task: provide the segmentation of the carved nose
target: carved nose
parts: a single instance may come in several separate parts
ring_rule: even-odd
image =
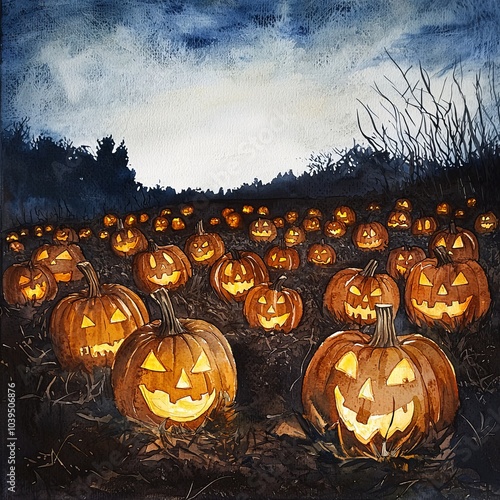
[[[181,389],[188,389],[192,387],[190,380],[187,374],[183,368],[179,379],[176,385],[176,388]]]
[[[270,314],[275,314],[276,312],[273,306],[272,305],[268,308],[267,312]]]
[[[241,277],[238,273],[235,277],[235,281],[241,281]]]
[[[371,378],[368,378],[361,388],[358,397],[372,401],[374,401]]]
[[[368,297],[369,296],[365,295],[362,300],[362,302],[368,302]]]
[[[439,295],[447,295],[447,290],[444,285],[445,284],[442,284],[437,293]]]

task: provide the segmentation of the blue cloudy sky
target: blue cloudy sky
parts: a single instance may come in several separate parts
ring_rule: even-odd
[[[500,63],[500,0],[202,0],[194,1],[126,0],[3,0],[2,123],[4,127],[27,116],[33,134],[45,133],[57,138],[67,137],[76,145],[96,146],[96,140],[111,133],[118,143],[124,138],[137,179],[147,185],[202,188],[234,187],[257,178],[268,181],[279,172],[304,170],[310,153],[351,146],[354,140],[363,142],[356,123],[356,110],[362,110],[358,99],[379,111],[379,97],[373,89],[375,82],[382,90],[399,77],[386,51],[404,68],[422,64],[439,88],[459,60],[462,65],[465,90],[471,92],[474,76],[492,62]]]

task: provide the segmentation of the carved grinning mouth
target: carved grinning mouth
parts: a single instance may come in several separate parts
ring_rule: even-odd
[[[46,295],[47,287],[46,281],[41,283],[37,283],[34,287],[22,287],[22,291],[25,297],[30,300],[37,300],[42,298]]]
[[[61,282],[67,282],[71,281],[72,276],[72,272],[67,272],[69,273],[54,273],[53,275],[56,281]]]
[[[257,315],[259,322],[264,328],[269,329],[273,329],[278,326],[281,327],[284,325],[290,315],[290,313],[285,313],[285,314],[267,319],[263,316],[259,314],[257,314]]]
[[[345,311],[349,317],[353,318],[360,317],[365,320],[370,319],[375,319],[376,315],[375,311],[368,306],[364,309],[361,304],[356,307],[352,306],[345,301]]]
[[[251,233],[255,236],[262,237],[268,237],[272,235],[271,230],[265,230],[259,231],[255,230]]]
[[[113,344],[105,343],[99,344],[92,346],[85,346],[80,348],[80,356],[89,355],[93,357],[104,356],[108,353],[115,354],[118,349],[122,343],[124,339],[120,339],[113,342]]]
[[[399,274],[404,275],[406,273],[407,269],[405,267],[398,265],[396,265],[396,268],[399,273]]]
[[[192,257],[197,261],[204,261],[210,258],[214,255],[214,250],[209,250],[209,251],[202,255],[195,255],[192,251],[191,253]]]
[[[173,284],[177,283],[180,277],[180,271],[175,271],[170,274],[166,273],[163,273],[159,278],[156,276],[149,276],[147,277],[148,281],[152,282],[152,283],[160,285]]]
[[[412,421],[414,412],[414,402],[412,401],[405,405],[389,413],[380,415],[370,415],[366,423],[362,423],[357,420],[357,413],[343,405],[345,400],[338,386],[334,390],[335,394],[336,406],[340,417],[349,431],[353,432],[358,440],[364,444],[368,444],[378,431],[382,437],[387,440],[397,431],[404,431]]]
[[[212,405],[215,399],[216,391],[214,388],[211,394],[207,393],[202,394],[200,400],[193,400],[190,395],[180,398],[174,403],[171,402],[170,395],[166,392],[159,390],[152,392],[148,390],[144,384],[140,384],[139,388],[148,407],[154,414],[163,418],[167,418],[179,422],[186,422],[195,420],[206,412]]]
[[[251,280],[239,282],[229,283],[222,283],[222,287],[232,295],[236,295],[241,294],[252,288],[254,285],[254,281],[252,278]]]
[[[443,302],[435,302],[434,306],[430,307],[428,301],[423,301],[419,304],[416,299],[412,298],[411,301],[413,307],[427,316],[433,319],[441,319],[446,313],[450,318],[460,316],[466,311],[472,298],[472,295],[467,297],[464,302],[454,301],[450,304]]]
[[[315,258],[310,259],[315,263],[321,265],[327,265],[331,263],[331,258],[329,257],[325,260],[324,260],[319,259]]]
[[[360,248],[369,248],[378,247],[381,243],[382,240],[380,239],[376,239],[369,242],[360,242],[358,241],[357,243]]]

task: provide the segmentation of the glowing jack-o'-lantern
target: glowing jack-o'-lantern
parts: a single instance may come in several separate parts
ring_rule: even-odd
[[[86,240],[90,239],[93,235],[92,229],[88,227],[85,227],[80,229],[78,234],[80,239],[82,240]]]
[[[185,229],[186,227],[184,220],[180,217],[174,217],[171,222],[171,226],[174,231],[177,231]]]
[[[437,215],[441,215],[443,216],[451,214],[451,206],[449,203],[445,202],[440,202],[436,207],[436,213]]]
[[[262,328],[266,331],[281,331],[288,333],[299,325],[303,312],[303,303],[300,295],[296,290],[284,287],[283,283],[288,278],[284,275],[278,278],[274,283],[264,283],[253,288],[248,293],[244,303],[243,312],[250,326],[254,328]]]
[[[45,233],[50,233],[54,231],[54,226],[51,224],[47,224],[44,228]]]
[[[453,216],[455,217],[453,218],[464,218],[465,216],[465,211],[462,209],[456,209]]]
[[[161,287],[164,287],[170,290],[176,289],[184,285],[192,275],[191,263],[188,258],[178,246],[174,245],[158,246],[153,240],[149,240],[149,246],[147,250],[139,253],[134,256],[132,267],[134,281],[140,290],[147,293],[151,293]]]
[[[401,279],[406,279],[411,268],[417,263],[426,258],[425,252],[421,247],[415,246],[411,247],[403,246],[394,249],[390,251],[387,261],[387,271],[390,276],[396,280]]]
[[[110,235],[109,231],[107,230],[101,230],[99,233],[99,237],[101,240],[105,240],[109,239]]]
[[[233,210],[232,212],[225,216],[225,220],[227,225],[232,229],[240,229],[243,225],[243,219],[240,213]]]
[[[411,233],[416,236],[427,236],[431,235],[438,229],[438,225],[436,219],[431,216],[424,216],[416,219],[412,224]]]
[[[474,260],[469,260],[462,262],[455,262],[443,247],[437,247],[434,251],[436,258],[425,259],[413,267],[408,275],[405,292],[405,305],[407,314],[410,320],[417,325],[440,326],[449,331],[459,331],[482,317],[488,311],[491,301],[487,278],[485,273],[481,266]]]
[[[185,244],[184,251],[192,263],[198,266],[211,266],[217,260],[225,254],[225,246],[223,240],[217,233],[205,232],[203,226],[202,219],[196,225],[195,233],[188,238]]]
[[[311,232],[320,231],[321,229],[321,222],[319,218],[315,216],[307,216],[302,222],[302,226],[305,231],[307,232]]]
[[[391,305],[377,304],[377,322],[373,336],[357,331],[341,331],[330,336],[318,348],[306,370],[302,388],[302,399],[305,417],[321,434],[336,426],[341,445],[345,455],[353,457],[369,457],[381,461],[392,457],[409,456],[418,446],[431,444],[436,434],[444,434],[453,422],[459,406],[458,389],[453,365],[438,345],[429,339],[417,334],[398,336],[395,330]]]
[[[9,249],[14,252],[23,252],[25,249],[25,247],[23,243],[19,241],[11,241],[9,244]]]
[[[125,228],[120,218],[117,223],[117,230],[111,235],[110,244],[112,251],[117,255],[121,257],[133,256],[139,252],[146,250],[148,245],[147,239],[142,231],[136,227],[131,227]]]
[[[375,222],[368,222],[359,224],[353,229],[352,236],[352,242],[357,248],[363,251],[378,251],[383,250],[387,247],[389,240],[389,235],[387,229],[379,222],[373,221]]]
[[[388,227],[394,230],[405,230],[410,229],[412,221],[410,213],[407,211],[401,210],[397,209],[399,210],[394,210],[390,212],[388,217],[387,224]]]
[[[185,204],[187,205],[183,205],[180,209],[180,213],[185,216],[190,216],[194,213],[194,209],[193,205],[189,204]]]
[[[249,237],[252,241],[259,242],[270,242],[274,240],[277,236],[277,229],[273,221],[269,219],[265,218],[259,218],[251,223],[249,227]]]
[[[473,232],[455,225],[453,220],[448,227],[436,232],[429,241],[429,252],[431,256],[434,255],[434,251],[436,247],[444,247],[453,258],[454,261],[468,260],[469,259],[478,260],[479,256],[479,244],[477,239]]]
[[[159,216],[153,219],[153,230],[156,232],[166,232],[169,226],[169,221],[166,217],[162,216]]]
[[[291,226],[284,232],[284,240],[286,246],[291,247],[298,245],[304,242],[306,238],[305,231],[299,226]]]
[[[117,353],[112,373],[112,384],[116,406],[122,414],[133,420],[156,426],[165,422],[165,427],[178,426],[195,429],[204,423],[206,419],[232,402],[235,398],[237,387],[236,365],[229,344],[220,331],[212,324],[199,319],[177,319],[166,289],[160,289],[150,295],[160,306],[161,318],[145,325],[125,340]]]
[[[12,305],[24,305],[29,303],[35,306],[39,306],[44,302],[54,299],[58,290],[57,284],[53,276],[45,266],[39,266],[29,262],[23,262],[14,264],[8,267],[3,274],[3,295],[6,302]]]
[[[77,264],[88,283],[88,287],[77,293],[70,294],[57,303],[51,315],[49,329],[55,354],[63,369],[68,370],[83,369],[91,373],[94,366],[111,366],[116,352],[125,338],[149,319],[146,308],[141,299],[131,290],[119,284],[100,284],[97,275],[89,261]]]
[[[496,215],[491,211],[487,211],[489,212],[482,213],[477,216],[475,220],[474,227],[475,231],[479,234],[485,234],[497,231],[498,225],[498,219]]]
[[[209,224],[213,226],[218,225],[222,222],[221,221],[220,218],[216,217],[211,217],[209,221]]]
[[[86,260],[80,247],[75,244],[67,244],[58,243],[54,244],[46,244],[39,247],[32,253],[31,261],[36,265],[45,265],[53,275],[57,282],[65,282],[76,281],[82,279],[83,275],[77,267],[78,263]]]
[[[293,210],[286,212],[285,217],[286,221],[290,224],[292,224],[296,223],[299,217],[299,215],[298,211],[294,210]]]
[[[355,225],[356,219],[356,214],[354,210],[350,207],[343,205],[336,207],[333,213],[334,219],[338,220],[342,222],[347,226]]]
[[[142,225],[142,223],[146,223],[149,219],[150,218],[148,214],[146,213],[141,213],[139,217],[139,221]]]
[[[333,265],[336,260],[336,253],[333,247],[325,243],[326,242],[322,239],[320,243],[316,243],[311,245],[308,250],[307,257],[308,262],[320,267],[324,267]]]
[[[466,201],[466,204],[468,208],[474,208],[476,206],[477,202],[476,198],[472,197],[468,197]]]
[[[366,325],[374,324],[376,320],[375,304],[391,304],[397,312],[400,301],[398,285],[388,274],[374,274],[379,262],[375,260],[370,260],[364,269],[352,268],[344,269],[333,275],[328,284],[323,299],[324,306],[336,320],[349,324]]]
[[[287,247],[285,243],[282,242],[281,244],[270,247],[266,252],[264,257],[264,261],[269,268],[280,270],[294,270],[299,268],[300,264],[300,256],[297,250],[292,247]]]
[[[116,225],[118,220],[117,216],[113,214],[109,213],[111,214],[106,214],[103,219],[103,223],[106,227],[110,227]]]
[[[19,230],[19,236],[21,237],[28,236],[29,234],[29,230],[27,228],[23,228]]]
[[[366,210],[371,212],[376,211],[380,211],[381,209],[381,205],[377,202],[373,201],[375,202],[371,202],[367,205]]]
[[[269,216],[269,208],[265,206],[259,206],[257,210],[257,214],[263,216]]]
[[[317,208],[310,208],[307,210],[306,217],[317,217],[318,219],[322,219],[323,216],[321,210]]]
[[[222,209],[221,212],[222,217],[226,218],[229,214],[235,211],[235,209],[231,207],[226,207]]]
[[[44,232],[43,227],[41,226],[35,226],[33,232],[34,236],[39,238],[43,236]]]
[[[128,227],[136,225],[138,221],[137,215],[133,214],[127,214],[123,220],[123,223],[125,227]]]
[[[169,208],[167,207],[161,210],[159,215],[163,217],[165,217],[172,214],[172,210]]]
[[[6,237],[6,241],[9,243],[14,241],[18,241],[19,239],[19,235],[15,232],[10,232],[12,233],[8,233]]]
[[[269,274],[265,264],[259,255],[253,252],[233,250],[217,260],[211,269],[210,276],[210,284],[219,297],[228,302],[232,301],[239,302],[243,301],[251,288],[261,283],[269,281]]]
[[[273,219],[273,222],[277,228],[283,228],[285,225],[285,219],[281,217],[277,217]]]
[[[68,227],[58,227],[54,232],[53,239],[56,243],[60,243],[64,244],[69,243],[74,243],[79,241],[78,233],[72,228]]]
[[[254,207],[251,205],[244,205],[242,208],[242,212],[245,214],[250,214],[254,212]]]
[[[336,220],[326,221],[323,230],[324,235],[331,238],[340,238],[345,235],[347,229],[344,223]]]
[[[410,200],[406,198],[401,198],[396,200],[395,205],[395,210],[400,210],[404,211],[411,212],[413,208]]]

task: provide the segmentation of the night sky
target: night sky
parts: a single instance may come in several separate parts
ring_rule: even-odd
[[[356,121],[356,110],[363,111],[358,100],[371,106],[380,117],[384,116],[374,84],[388,91],[399,76],[386,51],[405,69],[411,67],[417,79],[419,63],[428,71],[437,90],[449,79],[460,62],[465,92],[473,94],[472,82],[479,71],[486,76],[489,63],[500,63],[500,2],[496,0],[417,0],[179,1],[3,0],[2,126],[28,118],[32,134],[48,134],[57,139],[66,137],[76,145],[87,145],[95,150],[97,140],[111,133],[117,142],[124,140],[138,180],[146,185],[203,188],[234,187],[257,178],[267,182],[279,172],[305,170],[310,153],[352,146],[354,141],[363,143]]]

